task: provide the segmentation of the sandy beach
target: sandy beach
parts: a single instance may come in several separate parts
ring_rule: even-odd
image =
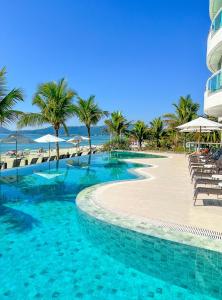
[[[51,149],[50,154],[49,156],[49,150],[44,150],[44,152],[42,153],[37,152],[39,151],[34,150],[26,153],[25,151],[24,154],[25,155],[19,156],[19,154],[17,158],[20,159],[21,157],[21,161],[20,166],[25,166],[26,160],[27,160],[29,165],[32,159],[37,157],[39,158],[37,162],[37,163],[41,163],[41,160],[43,157],[56,156],[56,149]],[[74,147],[62,148],[61,147],[59,151],[60,155],[69,154],[67,153],[72,154],[80,152],[83,152],[82,155],[86,155],[89,151],[89,147],[87,146],[83,146],[79,148]],[[2,154],[1,157],[1,161],[5,163],[7,163],[7,169],[8,169],[12,168],[13,162],[14,161],[16,157],[13,156],[12,158],[11,156],[4,154]],[[96,145],[93,145],[92,148],[94,150],[101,150],[101,144],[100,146]]]

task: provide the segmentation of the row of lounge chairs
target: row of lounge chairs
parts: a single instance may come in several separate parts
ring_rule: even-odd
[[[194,205],[196,205],[199,195],[216,195],[218,199],[222,194],[222,186],[219,185],[222,183],[222,149],[220,149],[215,152],[204,155],[190,155],[188,159],[189,161],[189,171],[191,176],[191,180],[194,185]]]
[[[39,158],[40,157],[35,157],[31,159],[30,164],[26,158],[25,160],[25,165],[35,165],[40,159],[40,163],[50,162],[56,160],[56,155],[54,155],[49,157],[45,157]],[[64,159],[78,157],[82,156],[83,152],[76,152],[78,153],[68,154],[70,153],[60,155],[59,158],[60,159]],[[21,166],[22,158],[16,158],[18,159],[14,159],[12,164],[12,168],[19,167]],[[0,169],[7,169],[7,163],[0,162]],[[94,154],[98,151],[96,150],[91,151],[93,152],[89,151],[87,154],[87,155]]]

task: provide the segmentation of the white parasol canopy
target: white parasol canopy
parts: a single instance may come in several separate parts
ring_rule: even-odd
[[[77,143],[82,141],[83,140],[89,140],[89,138],[88,137],[80,136],[75,136],[66,141],[72,143]]]
[[[202,117],[200,117],[196,119],[184,124],[177,127],[182,132],[198,132],[200,133],[198,143],[198,150],[200,147],[200,141],[201,133],[204,132],[208,132],[218,130],[222,130],[222,124],[219,123]]]
[[[78,148],[80,143],[80,142],[84,140],[89,140],[89,138],[88,137],[80,136],[75,136],[66,141],[67,142],[78,145]]]
[[[48,134],[46,135],[45,135],[39,138],[35,139],[36,142],[41,143],[46,143],[57,142],[61,142],[65,141],[64,139],[57,137],[53,135]]]
[[[177,127],[177,128],[182,130],[191,129],[197,129],[201,130],[205,129],[210,130],[220,130],[218,129],[222,128],[222,124],[219,123],[202,117],[200,117],[196,119],[182,125]]]
[[[42,143],[49,143],[49,157],[50,155],[50,143],[54,142],[58,143],[56,142],[64,142],[65,140],[61,138],[57,137],[53,135],[48,134],[46,135],[45,135],[39,138],[35,139],[35,142]]]

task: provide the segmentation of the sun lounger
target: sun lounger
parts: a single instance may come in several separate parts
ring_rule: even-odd
[[[76,156],[77,154],[78,153],[73,153],[70,157],[72,158]]]
[[[33,158],[32,158],[30,162],[30,165],[36,164],[39,158],[37,157]]]
[[[48,161],[49,157],[43,157],[41,162],[43,163]]]
[[[217,174],[218,173],[216,169],[212,169],[214,170],[207,170],[203,172],[200,172],[196,171],[192,173],[191,180],[193,183],[194,179],[199,178],[212,178],[213,173],[214,174]]]
[[[213,179],[212,177],[210,178],[196,178],[194,185],[195,190],[196,189],[198,185],[207,185],[214,186],[218,186],[218,183],[222,181],[218,179]]]
[[[51,156],[49,159],[49,161],[54,161],[56,158],[56,156]]]
[[[21,159],[14,159],[12,166],[12,168],[19,167],[20,167]]]
[[[83,152],[79,152],[78,154],[77,152],[77,156],[81,156]]]
[[[194,197],[193,197],[195,201],[194,200],[194,205],[196,204],[197,198],[200,194],[205,194],[209,196],[210,195],[216,195],[218,199],[218,196],[222,195],[222,188],[218,187],[213,188],[205,187],[197,187],[194,191]]]
[[[59,159],[64,159],[65,155],[63,154],[59,156]]]

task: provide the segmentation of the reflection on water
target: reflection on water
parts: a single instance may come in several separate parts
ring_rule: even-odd
[[[193,293],[200,293],[214,297],[218,299],[222,299],[222,254],[207,250],[160,239],[135,232],[106,223],[93,218],[78,210],[79,220],[82,230],[90,241],[97,247],[109,255],[120,261],[126,265],[134,268],[144,273],[189,290]]]
[[[221,255],[212,252],[185,246],[145,236],[103,223],[97,221],[83,214],[79,214],[75,204],[76,195],[85,188],[100,183],[116,180],[135,179],[137,175],[127,172],[129,168],[141,167],[141,165],[122,162],[105,154],[88,157],[80,157],[23,168],[3,171],[0,175],[0,233],[1,237],[0,258],[0,270],[4,270],[0,275],[0,299],[60,299],[109,300],[172,299],[212,299],[211,296],[221,299]]]

